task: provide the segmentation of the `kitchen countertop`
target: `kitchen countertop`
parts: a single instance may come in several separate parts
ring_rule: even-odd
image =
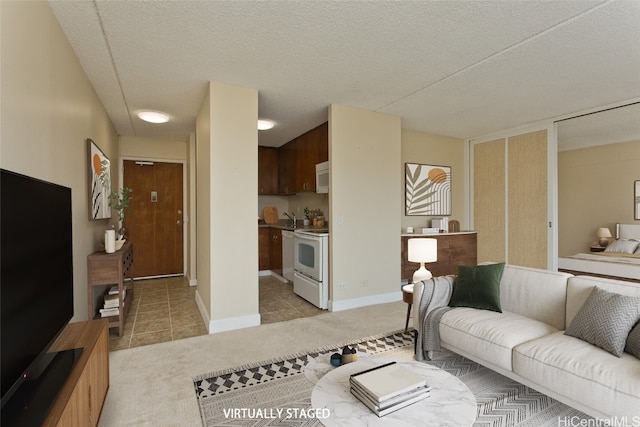
[[[315,227],[311,225],[307,226],[302,225],[302,221],[300,221],[300,225],[296,226],[295,228],[291,226],[288,220],[281,220],[278,224],[273,224],[259,223],[258,226],[260,228],[264,228],[269,227],[276,228],[288,231],[305,230],[315,230],[319,228],[323,229],[327,229],[328,227],[325,222],[325,226],[321,227]]]
[[[401,233],[401,237],[423,237],[442,236],[451,235],[470,234],[474,234],[478,232],[472,230],[470,231],[449,232],[443,233],[409,233],[403,232]]]

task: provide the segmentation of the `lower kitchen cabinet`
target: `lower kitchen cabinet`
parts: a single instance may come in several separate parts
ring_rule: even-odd
[[[271,241],[271,245],[269,254],[270,262],[270,270],[280,275],[284,274],[283,273],[282,256],[282,230],[278,228],[270,228]]]
[[[270,270],[270,262],[271,240],[271,231],[270,227],[259,227],[258,231],[259,233],[259,270]]]

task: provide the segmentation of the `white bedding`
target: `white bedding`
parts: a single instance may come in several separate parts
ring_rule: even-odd
[[[594,274],[618,277],[622,279],[629,279],[640,280],[640,256],[621,255],[605,252],[599,253],[581,253],[558,259],[558,268],[562,270],[569,270]],[[640,224],[618,224],[616,228],[616,237],[624,239],[640,239]]]
[[[607,256],[603,256],[596,253],[580,253],[572,256],[559,259],[558,267],[562,270],[569,270],[588,273],[631,279],[640,280],[640,258]]]

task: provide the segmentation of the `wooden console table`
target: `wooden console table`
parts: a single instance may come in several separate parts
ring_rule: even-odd
[[[72,323],[67,326],[53,344],[49,351],[59,351],[77,348],[83,348],[83,352],[77,360],[45,419],[43,426],[97,426],[109,386],[109,349],[108,324],[105,319],[84,322]]]
[[[103,251],[99,251],[88,255],[87,260],[88,292],[88,316],[97,319],[101,318],[99,311],[96,308],[96,299],[94,296],[94,288],[97,286],[110,285],[117,285],[119,297],[119,314],[116,316],[106,317],[109,321],[109,328],[118,328],[119,337],[123,335],[124,323],[134,296],[133,281],[133,248],[131,242],[126,242],[121,249],[113,253],[107,253]],[[125,280],[128,275],[128,284],[125,284]],[[126,294],[122,291],[126,290]]]
[[[423,234],[417,234],[413,235],[403,234],[401,237],[401,279],[410,281],[411,283],[414,271],[419,268],[419,263],[413,263],[408,261],[408,239],[413,238],[435,238],[438,242],[437,254],[438,260],[433,263],[426,263],[425,266],[434,276],[439,276],[457,274],[457,267],[461,265],[477,265],[477,232],[457,232],[459,233]]]

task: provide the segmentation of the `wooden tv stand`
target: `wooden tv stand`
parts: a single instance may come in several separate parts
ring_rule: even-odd
[[[77,348],[84,348],[83,352],[73,367],[63,387],[60,391],[42,426],[97,426],[109,385],[109,335],[108,321],[104,319],[68,324],[49,351],[59,351]]]

